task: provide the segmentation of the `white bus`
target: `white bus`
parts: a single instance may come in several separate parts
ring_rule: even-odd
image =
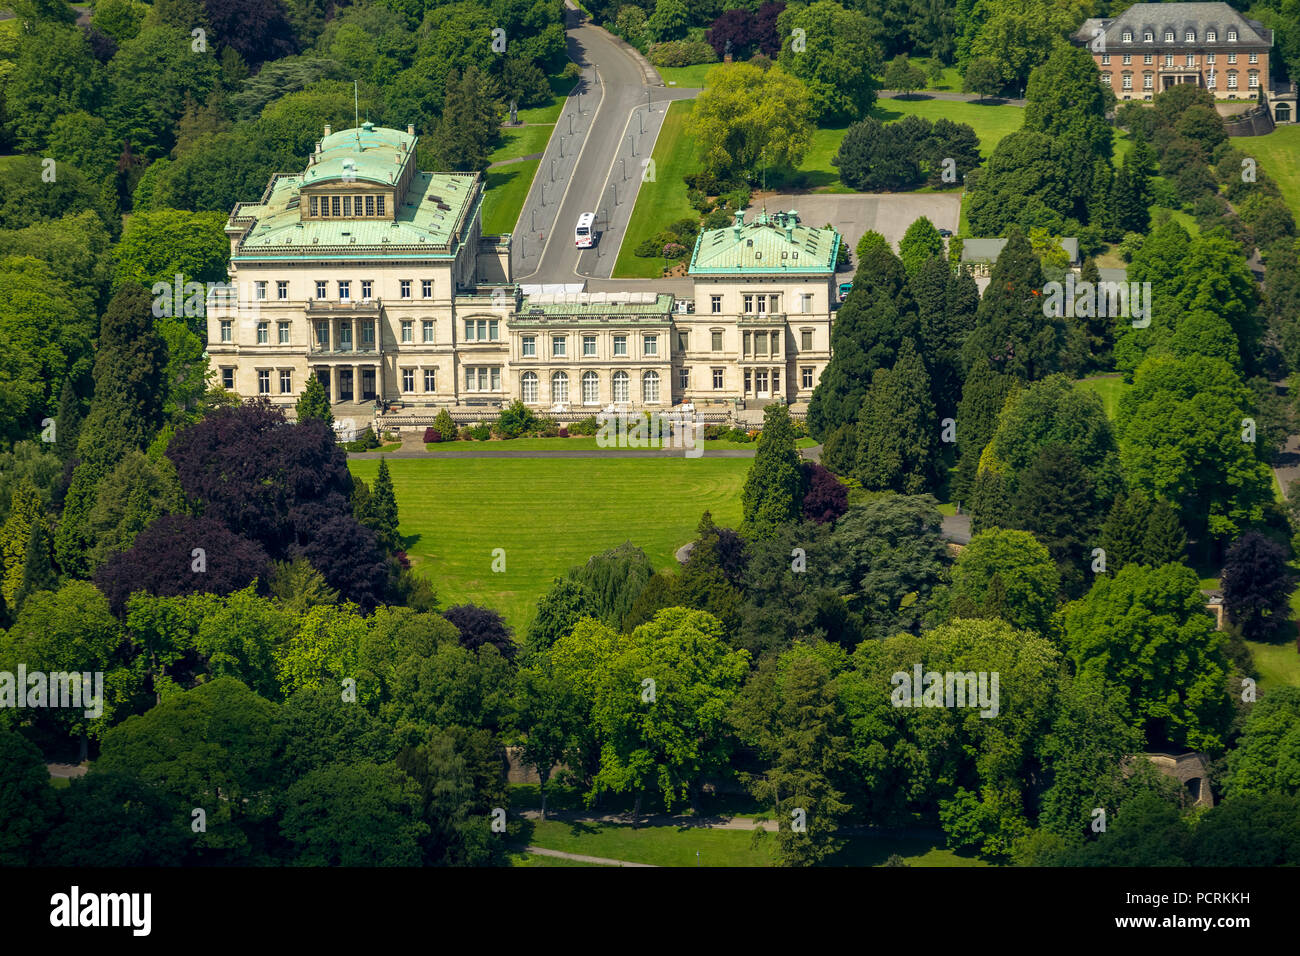
[[[591,248],[594,243],[594,227],[595,215],[591,212],[587,212],[580,215],[575,231],[575,245],[579,248]]]

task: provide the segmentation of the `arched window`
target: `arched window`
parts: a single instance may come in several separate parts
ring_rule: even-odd
[[[654,403],[658,403],[660,399],[660,378],[658,373],[653,370],[647,370],[643,376],[643,401],[648,404]]]
[[[538,400],[538,377],[535,372],[529,371],[522,374],[521,383],[522,401],[529,404],[535,404]]]
[[[598,374],[594,371],[590,371],[583,372],[582,379],[582,395],[584,404],[599,404],[599,381]]]
[[[616,371],[613,377],[613,401],[616,403],[626,403],[630,402],[630,378],[627,372],[621,371]]]
[[[553,374],[551,381],[551,396],[553,402],[568,402],[568,377],[565,372],[561,371]]]

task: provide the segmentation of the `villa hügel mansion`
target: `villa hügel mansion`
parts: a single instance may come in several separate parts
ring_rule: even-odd
[[[517,398],[539,410],[584,415],[610,405],[652,409],[684,403],[761,405],[773,400],[806,403],[829,359],[839,233],[801,224],[795,211],[736,218],[733,226],[701,233],[689,262],[694,295],[683,302],[666,291],[526,294],[511,280],[510,237],[482,235],[483,178],[478,173],[431,173],[417,170],[415,128],[402,131],[367,124],[334,133],[328,126],[303,172],[273,176],[260,200],[236,205],[225,228],[231,242],[230,287],[208,301],[208,347],[212,368],[222,386],[244,397],[263,395],[275,404],[292,405],[312,375],[319,377],[332,401],[386,408],[388,421],[421,421],[439,407],[499,406]]]

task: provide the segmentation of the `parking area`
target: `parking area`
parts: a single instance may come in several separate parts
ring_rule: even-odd
[[[769,212],[780,210],[797,210],[802,223],[820,227],[829,222],[843,235],[852,252],[865,232],[873,230],[885,236],[895,248],[913,221],[925,216],[938,228],[956,232],[959,224],[961,193],[897,194],[819,194],[777,195],[754,199],[751,210],[764,204]]]

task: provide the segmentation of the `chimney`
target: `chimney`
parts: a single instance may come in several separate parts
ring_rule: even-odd
[[[415,128],[413,123],[408,123],[407,127],[407,131],[408,135],[413,136],[415,135]]]
[[[330,136],[332,132],[332,128],[330,124],[325,124],[324,129],[324,136],[326,137]]]

